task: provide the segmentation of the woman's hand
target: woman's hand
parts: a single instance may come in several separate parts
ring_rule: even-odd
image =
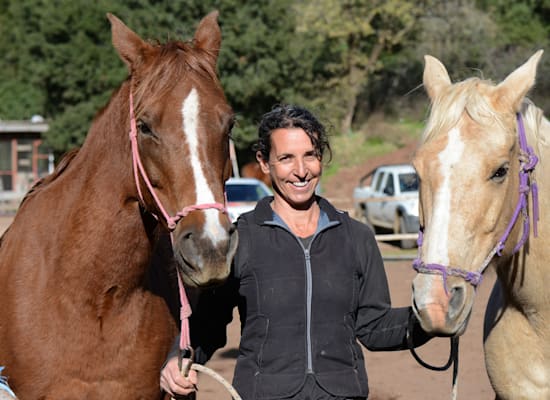
[[[174,397],[178,395],[188,395],[197,390],[197,372],[190,369],[187,377],[183,377],[178,367],[178,357],[176,356],[169,360],[161,371],[160,380],[160,386],[164,391]],[[190,361],[190,359],[182,359],[183,366]]]

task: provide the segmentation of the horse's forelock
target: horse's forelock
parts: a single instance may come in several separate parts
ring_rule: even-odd
[[[155,57],[150,57],[150,61],[146,60],[137,70],[134,85],[134,90],[136,114],[140,115],[142,110],[151,104],[157,103],[179,83],[183,80],[196,81],[202,81],[209,80],[219,86],[219,82],[214,65],[208,53],[193,46],[193,42],[172,41],[165,44],[154,45]],[[197,75],[199,79],[193,79],[193,75]]]
[[[477,78],[471,78],[448,87],[447,91],[433,101],[431,108],[430,116],[425,130],[422,139],[424,143],[429,141],[440,135],[448,132],[454,127],[458,125],[465,112],[476,124],[487,127],[498,125],[506,130],[510,130],[513,126],[510,127],[501,114],[500,114],[493,109],[486,95],[487,90],[480,90],[482,87],[487,88],[494,86],[491,82]]]

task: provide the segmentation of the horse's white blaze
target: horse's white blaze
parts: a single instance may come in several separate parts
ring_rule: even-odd
[[[451,174],[454,167],[459,163],[464,151],[465,145],[461,138],[459,128],[453,128],[449,133],[447,146],[438,156],[441,168],[442,182],[435,195],[434,209],[432,217],[435,222],[431,224],[432,228],[428,232],[426,243],[436,244],[428,246],[425,261],[428,263],[437,263],[443,265],[449,265],[449,256],[448,252],[451,209],[451,199],[452,187]]]
[[[200,109],[200,103],[197,91],[193,88],[182,103],[183,129],[186,134],[185,138],[189,147],[191,163],[193,173],[196,187],[196,204],[200,204],[215,203],[215,199],[211,189],[208,185],[199,156],[199,152],[198,121]],[[206,216],[205,233],[214,244],[226,238],[226,232],[221,225],[219,219],[219,211],[215,209],[208,209],[204,211]]]

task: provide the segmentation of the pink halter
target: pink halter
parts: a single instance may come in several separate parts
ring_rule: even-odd
[[[130,108],[130,130],[129,135],[131,143],[133,168],[135,181],[140,200],[144,203],[144,199],[140,188],[139,175],[143,179],[149,192],[154,199],[157,206],[166,222],[171,234],[171,238],[173,243],[172,231],[176,228],[177,223],[191,212],[196,210],[217,209],[223,213],[227,213],[226,205],[219,203],[210,203],[198,204],[184,207],[182,210],[177,212],[175,216],[170,216],[162,204],[154,190],[141,161],[138,149],[137,138],[137,130],[133,102],[133,96],[130,88],[129,98]],[[191,309],[180,274],[179,268],[178,271],[178,282],[181,306],[180,314],[181,324],[180,349],[187,349],[192,352],[190,341],[189,324],[189,318],[191,315]],[[157,215],[153,214],[154,217],[158,219]]]
[[[137,142],[137,130],[133,104],[133,96],[130,90],[129,100],[130,102],[130,127],[131,129],[129,134],[131,142],[132,152],[133,168],[136,185],[140,199],[143,202],[144,201],[139,182],[139,174],[144,181],[150,194],[151,194],[154,199],[156,204],[165,220],[170,231],[174,230],[179,220],[186,216],[192,211],[210,209],[217,209],[223,213],[227,213],[226,207],[220,203],[210,203],[198,204],[184,207],[182,210],[177,212],[175,216],[170,216],[164,208],[153,187],[147,175],[140,158]]]

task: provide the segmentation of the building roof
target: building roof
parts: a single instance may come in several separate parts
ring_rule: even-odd
[[[0,133],[42,133],[48,131],[49,127],[48,123],[42,120],[39,122],[33,122],[30,120],[0,120]]]

